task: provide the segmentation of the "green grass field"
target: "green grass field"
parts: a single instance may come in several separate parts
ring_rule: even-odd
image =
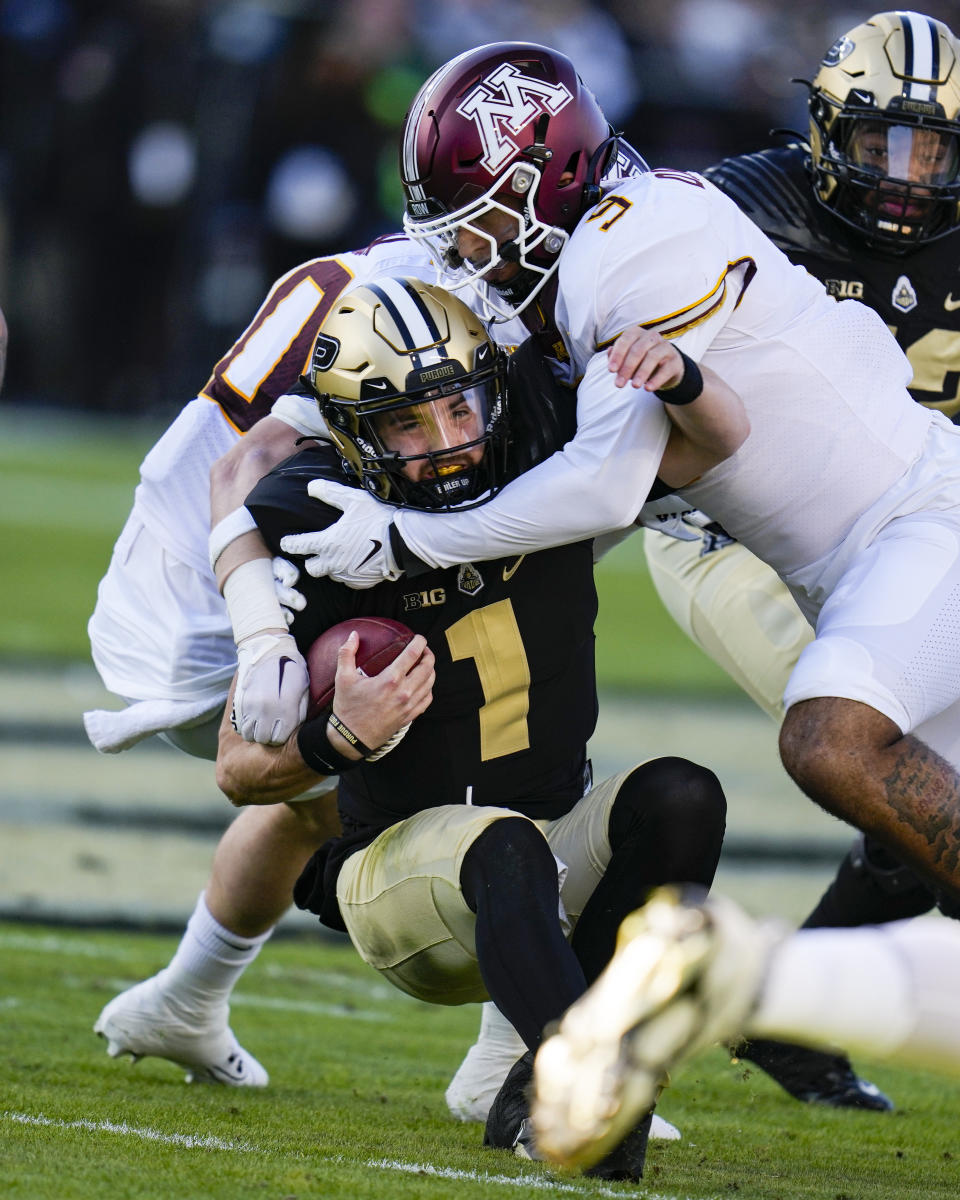
[[[271,1087],[259,1091],[184,1085],[182,1071],[163,1060],[111,1060],[90,1029],[100,1008],[117,990],[165,965],[175,944],[173,938],[0,924],[0,1070],[0,1194],[13,1200],[180,1200],[258,1197],[282,1200],[414,1197],[432,1200],[630,1195],[695,1200],[736,1196],[740,1200],[946,1200],[960,1193],[960,1138],[956,1118],[960,1083],[870,1063],[868,1075],[898,1100],[893,1115],[815,1109],[794,1103],[765,1076],[749,1073],[717,1048],[683,1068],[660,1102],[660,1112],[682,1130],[681,1142],[652,1142],[643,1188],[566,1176],[481,1147],[481,1128],[457,1123],[447,1115],[442,1092],[476,1031],[477,1009],[428,1007],[388,987],[344,943],[292,939],[269,946],[242,980],[231,1015],[235,1032],[271,1070]]]
[[[131,506],[140,461],[163,427],[60,415],[0,411],[0,573],[4,599],[0,616],[0,657],[11,659],[88,659],[86,622],[95,602],[97,584],[109,561],[112,546]],[[673,625],[651,588],[638,535],[611,552],[597,572],[601,601],[597,632],[598,674],[602,687],[722,694],[736,690],[723,673]]]

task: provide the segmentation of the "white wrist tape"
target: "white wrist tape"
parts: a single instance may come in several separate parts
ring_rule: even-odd
[[[246,638],[268,629],[276,629],[286,632],[286,622],[276,594],[271,558],[257,558],[239,565],[227,578],[223,592],[237,645]]]
[[[240,506],[229,513],[211,529],[208,541],[209,562],[212,570],[215,570],[216,562],[226,547],[239,537],[257,528],[254,518],[246,507]]]

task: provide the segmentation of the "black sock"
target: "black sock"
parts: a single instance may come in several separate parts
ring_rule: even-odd
[[[477,838],[464,857],[460,877],[464,898],[476,917],[475,942],[481,975],[492,1000],[516,1029],[530,1050],[539,1045],[545,1025],[556,1019],[582,994],[586,986],[581,968],[562,930],[559,918],[559,888],[556,862],[544,836],[530,820],[519,817],[498,819]]]
[[[682,758],[666,757],[641,765],[625,780],[611,809],[608,833],[613,855],[604,875],[584,909],[571,941],[589,984],[595,980],[613,954],[617,930],[624,917],[641,905],[652,888],[667,883],[698,883],[708,888],[713,880],[721,849],[725,824],[726,802],[718,780],[712,772]]]

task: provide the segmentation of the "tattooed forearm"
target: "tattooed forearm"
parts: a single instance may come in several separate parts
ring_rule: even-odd
[[[890,808],[898,821],[906,825],[930,848],[932,860],[945,870],[956,875],[960,886],[960,797],[957,792],[955,772],[939,755],[915,738],[908,736],[900,740],[894,768],[882,781]]]

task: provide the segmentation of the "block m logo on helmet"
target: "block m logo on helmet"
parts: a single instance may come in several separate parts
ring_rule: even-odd
[[[542,111],[556,116],[573,98],[571,91],[562,83],[551,83],[525,75],[512,63],[507,62],[496,68],[467,95],[457,108],[458,113],[476,123],[484,152],[481,165],[494,176],[520,149],[510,135],[516,135]]]

